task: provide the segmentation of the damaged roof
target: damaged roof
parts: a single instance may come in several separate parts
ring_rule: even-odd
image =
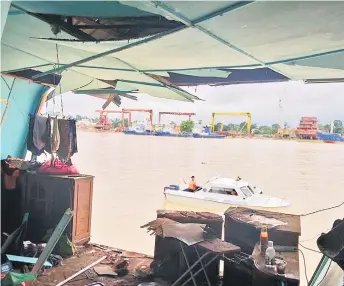
[[[1,41],[2,49],[2,72],[10,73],[28,70],[34,70],[40,72],[31,76],[34,81],[51,74],[62,75],[58,92],[72,91],[102,97],[113,94],[135,98],[129,93],[136,92],[146,93],[158,97],[192,102],[200,98],[178,87],[182,86],[203,84],[218,85],[295,80],[303,80],[307,82],[338,82],[344,80],[344,2],[294,1],[111,1],[15,1],[10,8]]]

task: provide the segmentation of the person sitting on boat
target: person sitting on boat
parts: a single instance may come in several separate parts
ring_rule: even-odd
[[[231,193],[232,196],[238,196],[237,192],[234,190],[232,190]]]
[[[188,185],[189,185],[188,189],[186,189],[186,191],[193,192],[195,192],[198,188],[195,180],[195,176],[191,176],[191,180]],[[187,183],[184,179],[184,183],[187,184]]]

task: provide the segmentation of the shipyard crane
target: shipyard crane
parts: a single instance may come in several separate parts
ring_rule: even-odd
[[[128,114],[128,122],[130,126],[131,120],[131,114],[129,111],[115,110],[97,110],[94,112],[98,112],[100,114],[99,117],[99,123],[94,127],[97,129],[107,130],[111,129],[111,123],[107,115],[109,113],[113,113],[122,114],[122,118],[121,127],[124,128],[124,114]]]
[[[149,117],[150,123],[153,124],[153,110],[149,109],[122,109],[122,123],[124,120],[124,114],[130,112],[128,113],[135,112],[144,112],[149,113],[150,116]],[[131,125],[131,118],[130,116],[130,121],[129,121]]]
[[[195,116],[196,115],[195,113],[185,112],[159,112],[159,121],[158,121],[160,125],[161,120],[161,116],[164,115],[173,115],[184,116],[188,116],[189,118],[189,120],[191,120],[191,116]]]
[[[250,135],[251,129],[251,113],[247,112],[214,112],[216,113],[212,113],[211,126],[211,131],[214,132],[215,120],[215,116],[243,116],[247,117],[247,134]]]

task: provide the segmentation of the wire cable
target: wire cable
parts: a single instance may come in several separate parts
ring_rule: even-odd
[[[318,237],[324,233],[327,233],[330,229],[331,231],[332,227],[328,229],[323,232],[316,235],[308,239],[301,240],[300,242],[306,242],[314,239]]]
[[[64,112],[63,99],[62,90],[61,81],[59,82],[60,98],[61,110],[63,116]],[[59,54],[58,45],[56,42],[55,46],[56,44],[56,53],[57,63],[57,67],[61,66],[60,65],[59,58]],[[56,36],[57,38],[57,35]],[[61,73],[60,74],[61,76]]]
[[[300,243],[299,244],[300,246],[307,250],[317,253],[322,254],[321,252],[310,248],[306,247]]]
[[[326,211],[332,209],[334,209],[340,207],[344,205],[344,201],[338,205],[322,209],[308,213],[303,214],[299,215],[302,217],[310,215],[321,212]]]
[[[305,256],[302,250],[300,249],[298,249],[302,255],[303,259],[304,267],[305,276],[307,283],[308,286],[309,284],[309,282],[307,274],[306,263]]]

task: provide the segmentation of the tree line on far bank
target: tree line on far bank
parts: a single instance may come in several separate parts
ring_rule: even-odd
[[[276,123],[271,125],[260,125],[253,123],[251,126],[251,133],[258,135],[272,135],[276,134],[281,127],[280,125]],[[216,132],[221,130],[227,132],[238,132],[246,134],[247,130],[247,122],[242,122],[239,124],[230,123],[228,124],[216,123],[214,127],[215,131]],[[180,132],[191,132],[195,126],[195,122],[191,120],[181,121],[180,128]],[[334,120],[334,125],[333,132],[336,133],[344,134],[344,123],[340,120]],[[75,120],[80,121],[86,119],[95,124],[99,122],[99,117],[91,118],[85,116],[77,115]],[[320,130],[327,132],[330,132],[331,128],[331,124],[323,124],[319,123],[318,125]],[[114,119],[110,119],[114,128],[121,126],[121,121],[118,117]],[[128,128],[129,124],[127,117],[124,120],[124,126]],[[173,122],[170,122],[171,125],[177,125]],[[288,126],[285,122],[284,127],[288,128]]]

